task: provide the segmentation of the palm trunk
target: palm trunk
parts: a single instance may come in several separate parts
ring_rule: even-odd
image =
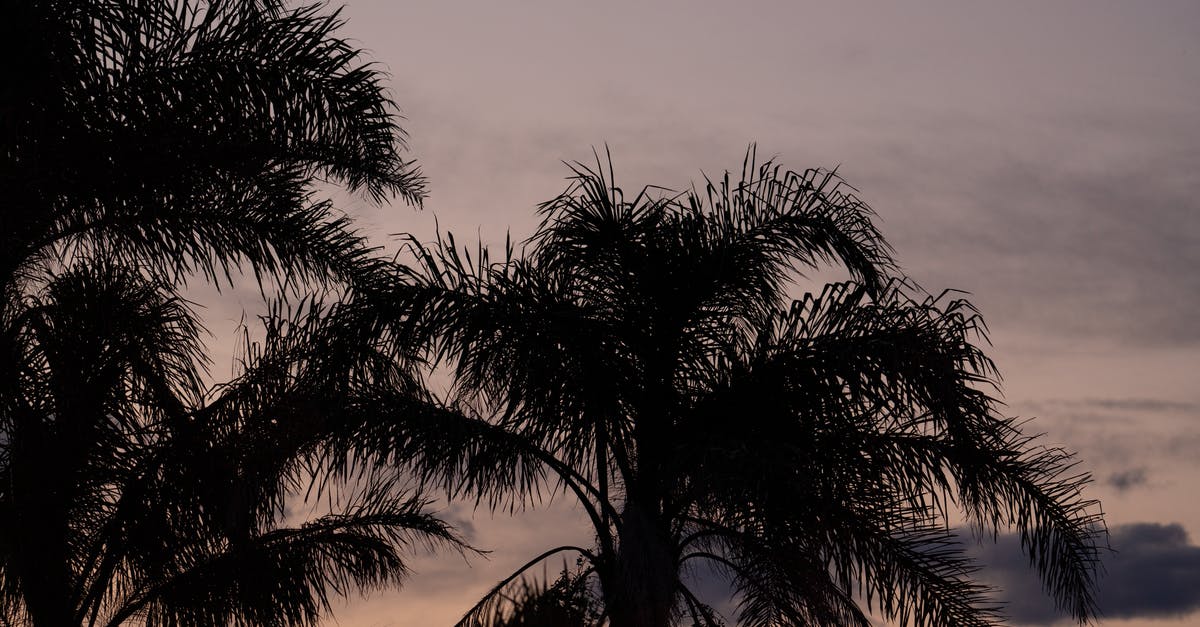
[[[612,574],[607,583],[605,593],[611,627],[669,627],[675,592],[678,587],[678,573],[667,530],[648,508],[629,502],[623,511],[619,545]]]
[[[44,504],[37,517],[25,517],[24,512],[18,513],[16,540],[20,545],[16,552],[15,564],[23,576],[23,597],[32,627],[69,627],[72,623],[77,624],[73,617],[74,606],[71,602],[68,564],[69,558],[64,548],[68,544],[65,525],[55,524],[66,518],[65,512],[47,516],[47,510],[54,508],[57,503]]]

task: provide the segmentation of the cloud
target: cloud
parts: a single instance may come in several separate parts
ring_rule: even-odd
[[[1194,412],[1200,409],[1200,405],[1190,402],[1183,402],[1153,398],[1129,397],[1131,398],[1093,398],[1071,399],[1049,399],[1040,403],[1041,406],[1055,408],[1060,407],[1076,410],[1089,410],[1158,413],[1169,413]]]
[[[1184,528],[1180,524],[1137,523],[1113,527],[1110,540],[1114,553],[1104,556],[1105,573],[1099,584],[1097,596],[1103,618],[1144,619],[1181,617],[1200,611],[1200,546],[1192,544]],[[1040,583],[1020,550],[1019,538],[1013,533],[1000,537],[996,544],[986,544],[975,550],[985,566],[982,577],[1003,589],[1000,598],[1006,602],[1006,612],[1016,624],[1047,626],[1072,622],[1056,610],[1042,591]]]
[[[1147,481],[1147,474],[1145,468],[1138,467],[1117,472],[1110,474],[1106,481],[1106,483],[1123,492],[1137,486],[1144,485]]]

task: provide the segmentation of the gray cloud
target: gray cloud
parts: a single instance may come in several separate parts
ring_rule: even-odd
[[[1063,407],[1070,409],[1092,409],[1110,411],[1124,411],[1162,413],[1167,412],[1196,412],[1200,407],[1195,403],[1152,398],[1138,398],[1095,398],[1073,399],[1050,399],[1037,405],[1048,408]]]
[[[1116,472],[1109,475],[1106,481],[1107,484],[1114,487],[1118,490],[1123,492],[1137,486],[1144,485],[1147,481],[1147,473],[1145,468],[1138,467]]]
[[[1118,526],[1111,530],[1111,544],[1115,552],[1104,557],[1105,575],[1100,579],[1097,597],[1103,617],[1124,619],[1181,617],[1200,611],[1200,546],[1191,543],[1184,528],[1178,524],[1138,523]],[[981,576],[1003,589],[1001,598],[1006,604],[1006,612],[1017,624],[1044,625],[1064,624],[1071,621],[1057,611],[1041,590],[1040,582],[1029,568],[1016,535],[1003,535],[996,544],[985,544],[976,549],[979,557],[986,565]]]

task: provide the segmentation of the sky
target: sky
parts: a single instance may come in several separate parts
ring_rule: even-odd
[[[904,270],[928,290],[966,289],[987,320],[1009,414],[1032,419],[1026,430],[1045,433],[1044,442],[1076,450],[1095,479],[1086,496],[1102,501],[1114,549],[1100,594],[1105,626],[1185,625],[1200,621],[1200,446],[1200,42],[1200,2],[819,2],[456,2],[348,0],[345,30],[384,69],[432,191],[422,211],[339,196],[342,205],[381,246],[394,246],[396,232],[434,240],[435,223],[469,241],[528,237],[536,224],[535,206],[565,188],[566,161],[591,161],[594,149],[611,149],[619,184],[630,190],[650,183],[680,190],[701,177],[740,167],[747,145],[791,168],[835,167],[872,207]],[[353,600],[341,607],[329,625],[410,627],[452,623],[493,583],[531,556],[559,543],[588,541],[586,528],[564,498],[512,518],[451,504],[441,511],[490,555],[465,561],[452,555],[414,555],[415,573],[403,589]],[[981,549],[986,579],[1005,586],[1016,624],[1047,625],[1055,620],[1028,577],[1010,536]],[[256,313],[256,290],[228,294],[208,304],[214,337],[225,338],[245,311]]]

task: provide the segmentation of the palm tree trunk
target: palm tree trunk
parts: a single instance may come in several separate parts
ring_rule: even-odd
[[[45,514],[44,509],[35,521],[22,517],[18,522],[18,536],[26,542],[18,551],[17,564],[23,576],[23,599],[33,627],[69,627],[73,622],[73,605],[70,601],[70,590],[69,575],[67,571],[68,557],[63,549],[67,545],[66,532],[63,526],[49,524],[42,518]]]
[[[678,585],[678,574],[669,539],[669,531],[651,509],[632,501],[627,503],[622,515],[620,542],[615,560],[613,576],[607,581],[605,593],[611,627],[669,627],[674,596]]]

